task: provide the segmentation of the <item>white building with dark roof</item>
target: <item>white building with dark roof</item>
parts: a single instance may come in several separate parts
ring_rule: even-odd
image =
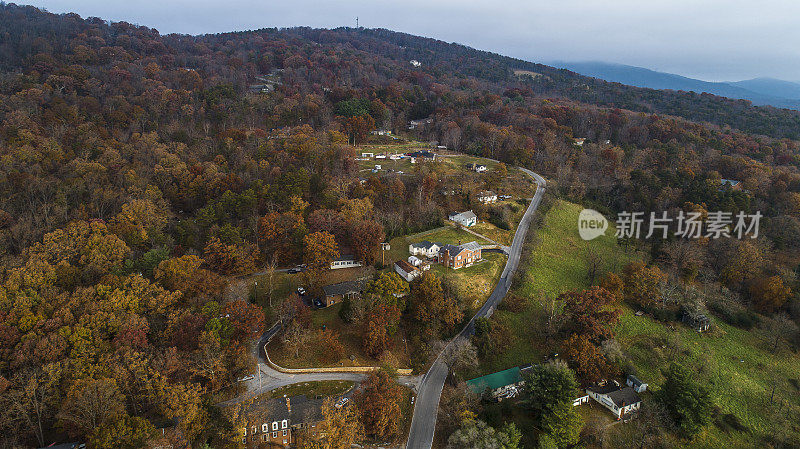
[[[629,386],[622,387],[616,382],[612,382],[599,385],[594,385],[586,389],[587,394],[614,414],[617,420],[626,419],[638,411],[641,405],[641,399],[635,390]]]
[[[471,210],[459,213],[454,213],[449,215],[448,219],[463,226],[468,227],[475,226],[477,223],[477,217],[475,213]]]

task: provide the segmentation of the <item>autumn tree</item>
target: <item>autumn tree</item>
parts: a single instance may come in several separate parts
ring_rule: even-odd
[[[349,449],[356,444],[360,444],[364,437],[364,428],[360,418],[360,412],[355,404],[351,404],[336,408],[332,399],[328,398],[323,404],[322,409],[322,421],[318,426],[320,438],[314,441],[309,441],[303,444],[303,449]]]
[[[616,374],[617,370],[612,364],[608,362],[600,347],[592,342],[587,335],[581,334],[573,334],[564,342],[563,353],[564,357],[574,369],[579,378],[588,383],[595,382],[606,376]]]
[[[423,325],[427,332],[435,335],[443,329],[451,328],[463,318],[463,311],[453,296],[446,295],[440,278],[434,273],[427,271],[421,277],[414,280],[410,285],[411,295],[410,309],[413,318],[418,322]]]
[[[765,313],[772,313],[779,309],[784,305],[791,294],[791,289],[784,285],[782,278],[779,276],[770,276],[768,277],[760,277],[754,280],[750,283],[749,290],[750,296],[755,306],[761,311]]]
[[[304,241],[304,261],[308,266],[309,273],[314,279],[318,278],[321,273],[329,269],[331,262],[339,256],[339,249],[334,237],[330,233],[323,231],[319,231],[305,236]]]
[[[650,307],[657,303],[660,296],[660,288],[662,284],[666,282],[666,277],[657,266],[648,267],[640,262],[632,262],[625,267],[623,271],[624,293],[625,300],[632,304],[644,307]]]
[[[581,291],[570,291],[559,295],[558,300],[564,302],[564,312],[570,331],[577,334],[586,336],[589,340],[599,343],[603,340],[613,338],[615,326],[619,323],[621,311],[614,307],[615,297],[608,291],[601,287],[594,287]]]
[[[358,260],[362,260],[366,264],[374,264],[377,258],[380,243],[384,241],[385,235],[383,227],[378,223],[372,220],[362,220],[355,224],[351,232],[350,242],[355,256]]]
[[[69,391],[58,415],[59,419],[64,423],[85,435],[93,432],[99,427],[115,421],[124,415],[123,398],[114,379],[102,378],[98,379],[86,379],[77,381]]]
[[[400,436],[400,427],[403,417],[400,405],[402,401],[402,390],[391,373],[382,369],[369,374],[363,384],[362,390],[358,392],[354,399],[361,413],[361,419],[366,434],[382,439],[393,439]]]
[[[387,305],[396,306],[401,310],[405,309],[405,302],[403,299],[409,292],[409,284],[402,279],[398,274],[393,272],[389,273],[384,272],[380,272],[375,280],[371,281],[365,286],[364,295],[371,297],[376,302]]]
[[[391,349],[392,340],[392,336],[396,333],[400,318],[400,311],[394,306],[380,304],[373,309],[368,315],[363,328],[362,339],[362,347],[367,355],[371,357],[376,358],[382,354],[386,350]]]

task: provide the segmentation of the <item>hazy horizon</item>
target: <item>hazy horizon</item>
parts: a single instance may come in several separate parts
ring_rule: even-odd
[[[698,5],[689,0],[651,2],[645,5],[629,0],[621,0],[610,6],[587,0],[575,0],[553,4],[535,4],[517,1],[506,2],[501,9],[483,3],[448,0],[427,3],[419,0],[374,2],[362,0],[318,4],[305,0],[273,3],[230,0],[224,3],[205,1],[164,1],[112,2],[97,0],[32,0],[24,2],[57,13],[74,12],[84,17],[94,16],[113,21],[124,21],[154,28],[163,33],[201,34],[251,30],[260,28],[306,26],[325,28],[355,26],[358,15],[360,25],[369,28],[384,28],[461,44],[534,62],[600,62],[629,65],[709,81],[736,81],[761,77],[800,82],[800,48],[793,44],[800,41],[800,29],[794,26],[794,18],[800,17],[800,2],[770,0],[754,5],[741,1],[710,0]]]

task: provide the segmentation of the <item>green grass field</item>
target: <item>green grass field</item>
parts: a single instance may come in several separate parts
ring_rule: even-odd
[[[532,324],[538,322],[542,314],[540,299],[544,297],[554,297],[563,292],[590,287],[587,275],[586,251],[590,246],[597,252],[601,261],[600,276],[609,271],[618,271],[629,261],[636,257],[636,253],[627,253],[617,244],[612,223],[605,235],[590,241],[583,241],[578,234],[577,222],[582,206],[558,200],[547,213],[543,224],[536,234],[536,238],[528,240],[527,245],[536,244],[523,260],[519,276],[514,280],[513,293],[529,299],[525,312],[515,313],[499,309],[494,318],[507,322],[516,338],[511,348],[499,357],[481,367],[482,374],[486,374],[513,366],[540,361],[545,353],[553,351],[551,347],[543,347],[540,335]]]
[[[505,265],[506,258],[503,254],[483,252],[481,261],[471,266],[455,270],[436,264],[432,265],[431,270],[441,278],[450,280],[455,286],[458,295],[468,299],[468,303],[475,310],[481,307],[495,287]]]
[[[778,412],[779,402],[785,400],[781,414],[797,417],[800,412],[800,357],[796,354],[785,351],[774,354],[770,351],[769,344],[753,332],[734,327],[712,317],[716,328],[710,333],[700,334],[675,322],[671,326],[644,316],[636,317],[627,307],[618,330],[617,339],[645,381],[655,385],[663,382],[662,369],[668,366],[671,360],[676,360],[697,372],[697,379],[712,388],[716,404],[720,409],[718,421],[737,422],[746,427],[748,431],[723,430],[723,426],[711,425],[688,446],[697,448],[736,447],[753,447],[752,435],[767,436],[777,424],[772,415]],[[776,385],[776,399],[769,401],[773,386]]]
[[[635,316],[632,309],[622,304],[623,316],[617,331],[617,339],[641,378],[656,388],[664,381],[661,373],[673,359],[696,371],[698,380],[712,388],[719,411],[713,424],[691,442],[681,442],[682,446],[694,448],[744,448],[755,447],[757,439],[777,430],[775,418],[780,402],[784,401],[782,415],[796,418],[800,410],[800,355],[785,351],[772,355],[768,344],[755,332],[733,327],[714,317],[715,331],[701,335],[680,323],[661,323],[647,316]],[[543,355],[558,348],[541,347],[541,338],[530,324],[537,322],[542,312],[537,299],[588,286],[585,252],[588,245],[593,245],[602,259],[601,272],[618,271],[629,261],[639,257],[638,253],[626,251],[618,245],[611,229],[604,236],[588,242],[582,240],[577,233],[577,217],[581,206],[558,200],[547,213],[542,227],[537,232],[536,246],[524,262],[525,270],[513,288],[514,292],[529,299],[527,308],[522,314],[499,310],[494,316],[509,324],[517,338],[513,346],[496,361],[481,366],[482,374],[521,364],[540,361]],[[772,404],[769,400],[773,385],[776,385],[776,399]],[[748,428],[745,432],[735,430],[732,421]],[[625,432],[625,426],[614,426],[612,432]],[[645,393],[644,400],[652,400],[652,395]]]

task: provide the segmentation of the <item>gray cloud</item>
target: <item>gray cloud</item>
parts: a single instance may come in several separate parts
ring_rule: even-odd
[[[357,15],[362,26],[387,28],[464,44],[532,61],[601,61],[628,64],[709,80],[734,80],[764,76],[800,81],[800,29],[795,22],[800,16],[800,3],[792,0],[763,0],[758,2],[737,0],[618,0],[494,1],[413,0],[265,1],[143,0],[131,1],[84,0],[32,0],[31,4],[56,12],[75,12],[85,17],[94,16],[117,21],[121,20],[157,28],[160,32],[197,34],[274,27],[303,26],[322,27],[354,26]]]

